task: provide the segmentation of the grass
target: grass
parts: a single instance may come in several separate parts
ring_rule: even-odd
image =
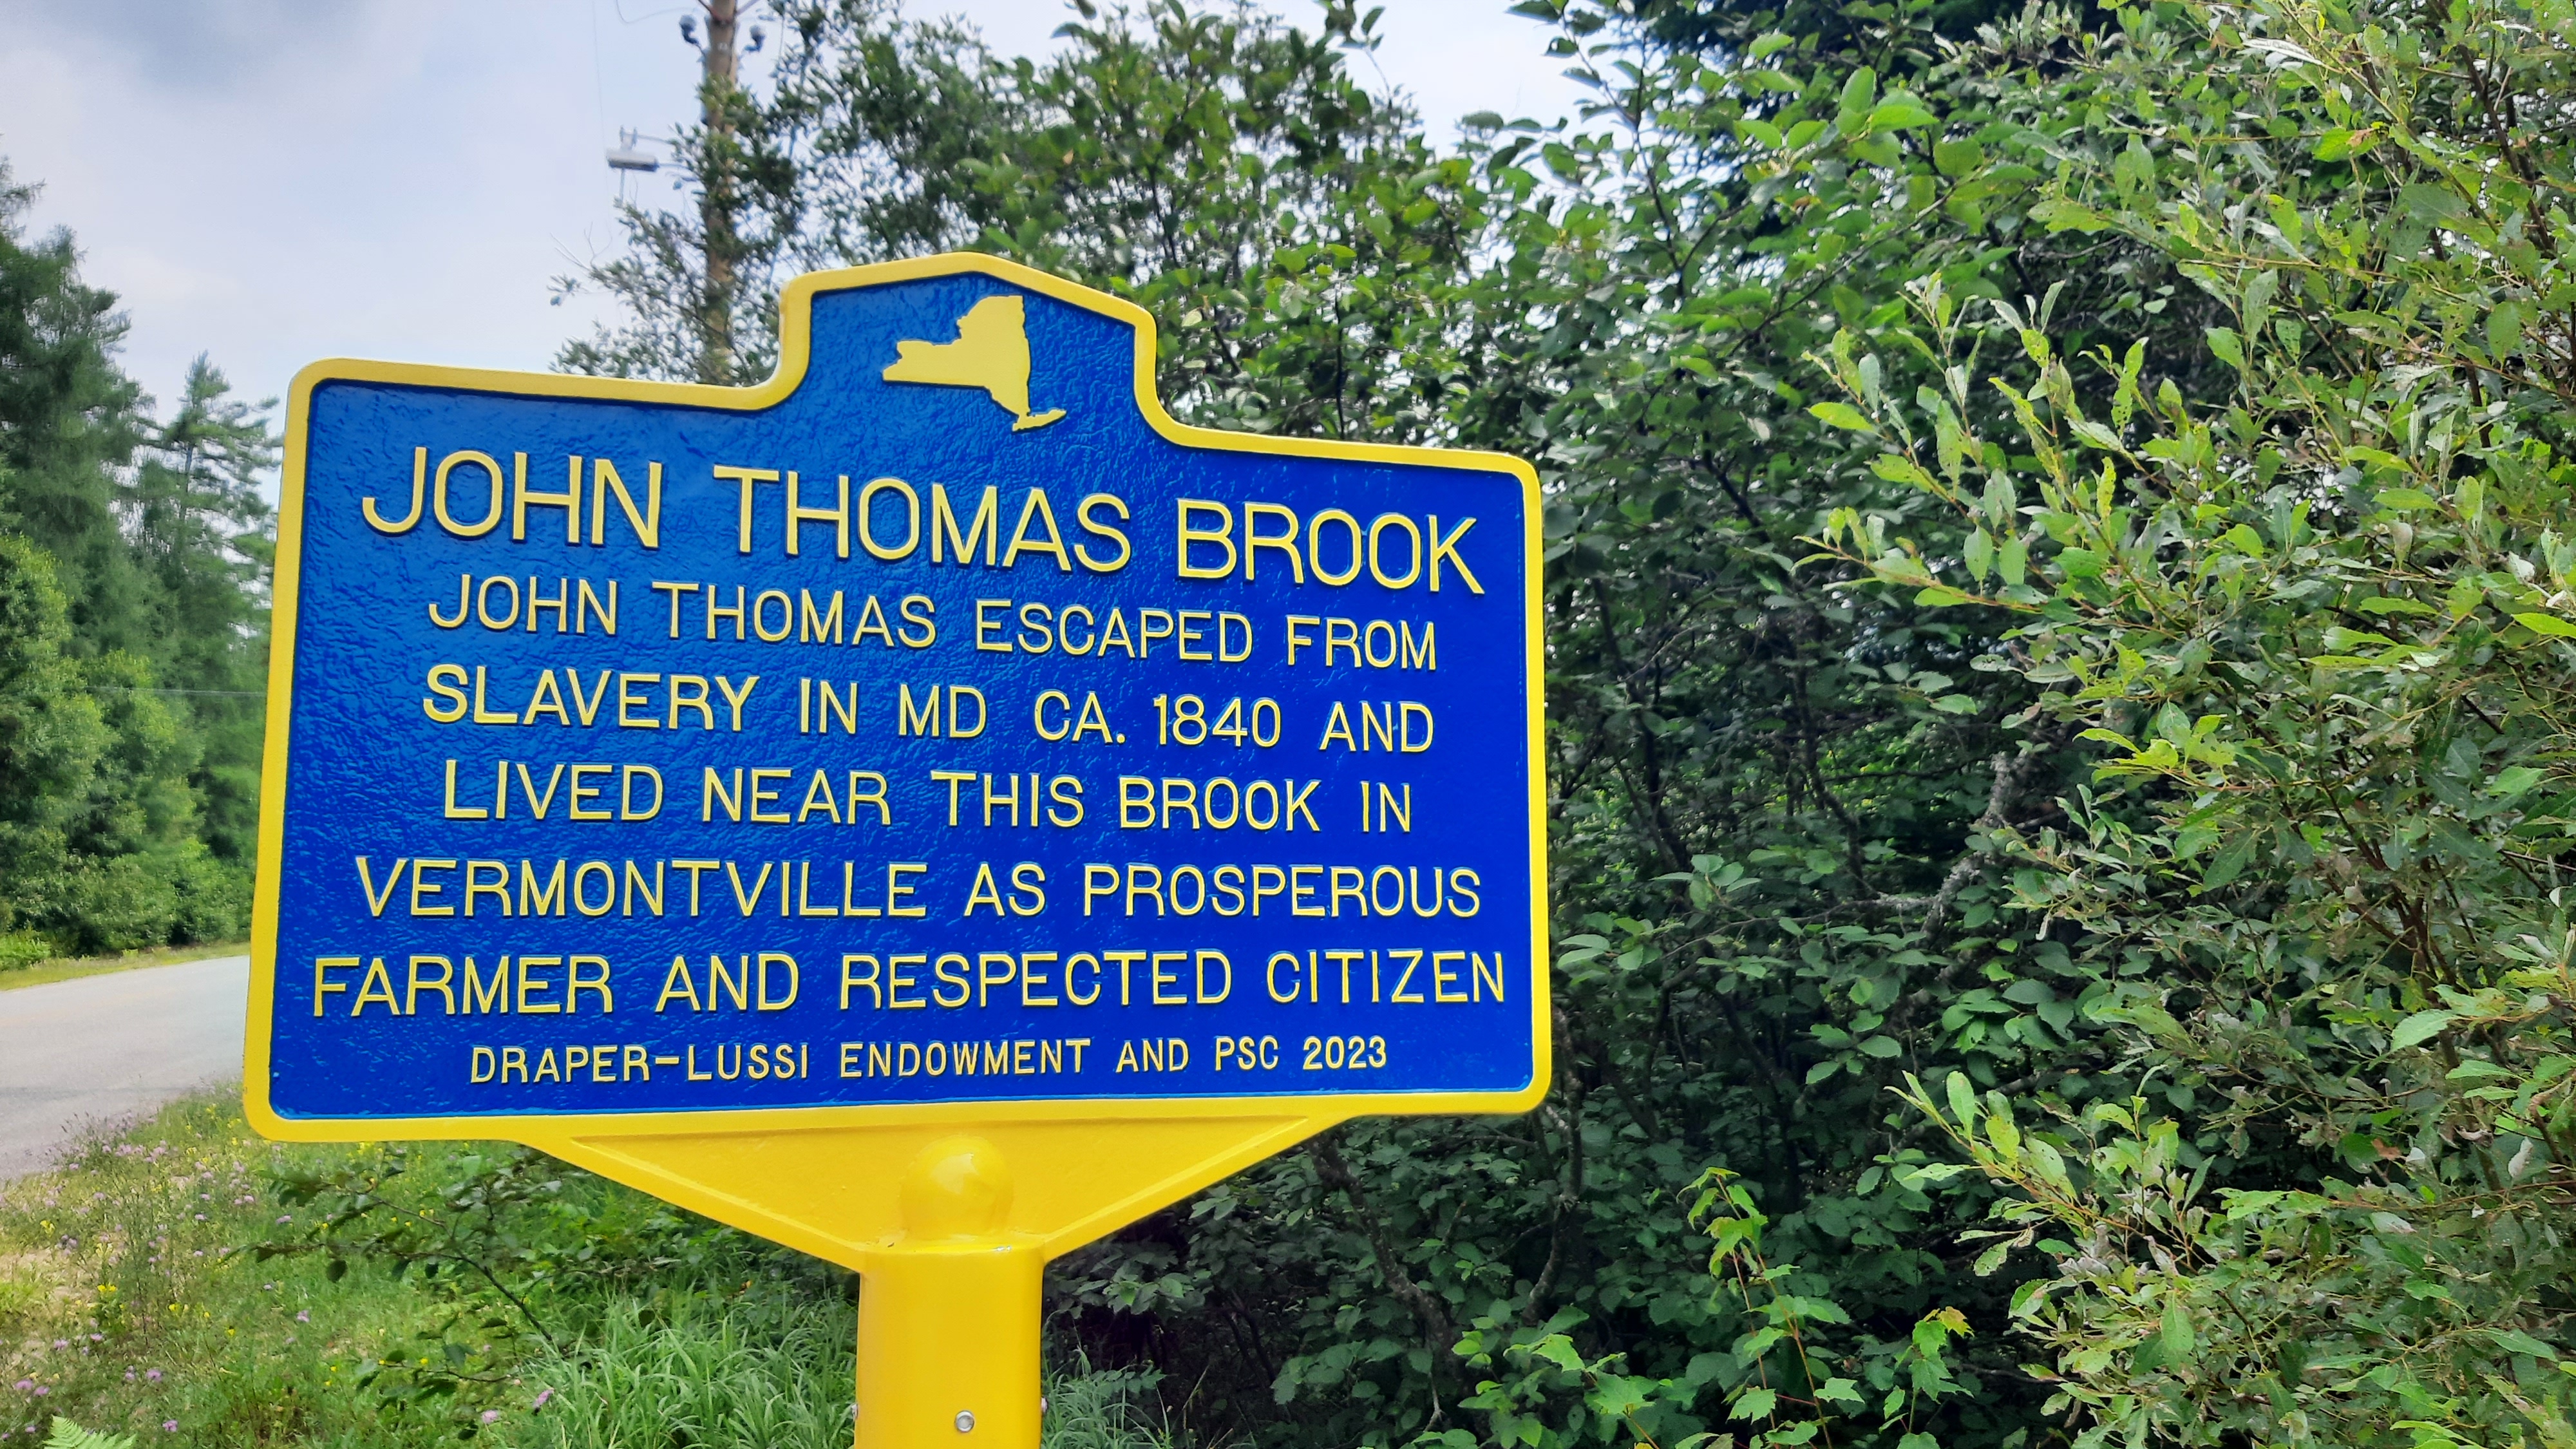
[[[248,953],[247,940],[161,948],[88,958],[50,958],[14,967],[0,967],[0,991],[128,970],[175,964]]]
[[[852,1441],[851,1388],[855,1371],[855,1315],[843,1313],[806,1314],[770,1322],[770,1303],[745,1311],[693,1304],[659,1315],[629,1301],[612,1308],[598,1333],[579,1350],[537,1366],[536,1372],[562,1406],[531,1416],[516,1442],[548,1449],[675,1443],[702,1449],[835,1449]]]
[[[119,1139],[91,1143],[59,1170],[12,1184],[0,1205],[0,1449],[40,1441],[54,1416],[168,1445],[306,1443],[321,1445],[428,1443],[435,1435],[393,1432],[346,1386],[379,1344],[399,1338],[435,1306],[382,1278],[328,1279],[319,1263],[254,1263],[226,1252],[276,1224],[264,1177],[290,1149],[253,1138],[228,1100],[184,1101]]]
[[[136,1449],[303,1446],[319,1449],[411,1449],[472,1439],[511,1449],[834,1449],[851,1441],[856,1308],[849,1275],[523,1150],[479,1144],[283,1145],[256,1139],[228,1095],[177,1103],[137,1129],[88,1144],[56,1170],[0,1187],[0,1449],[38,1449],[58,1415],[88,1429],[136,1436]],[[1049,1380],[1046,1449],[1171,1449],[1145,1373],[1093,1373],[1080,1362]],[[314,1231],[326,1212],[341,1219],[327,1236]]]

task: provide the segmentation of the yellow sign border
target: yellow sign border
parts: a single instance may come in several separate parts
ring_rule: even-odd
[[[272,635],[243,1096],[250,1125],[267,1137],[290,1140],[501,1139],[585,1160],[622,1137],[793,1133],[840,1127],[985,1127],[1000,1123],[1124,1123],[1242,1118],[1294,1124],[1149,1194],[1170,1201],[1341,1120],[1373,1114],[1513,1113],[1537,1106],[1552,1082],[1547,934],[1540,527],[1541,498],[1535,470],[1523,459],[1476,451],[1260,437],[1182,425],[1165,411],[1155,392],[1156,326],[1151,314],[1129,301],[1001,258],[961,252],[798,276],[782,291],[780,364],[767,382],[742,388],[340,359],[318,361],[297,373],[289,394],[272,600]],[[1161,437],[1193,448],[1501,472],[1519,479],[1523,496],[1530,835],[1532,1080],[1525,1088],[1502,1092],[1001,1101],[522,1116],[287,1118],[269,1105],[279,897],[297,631],[306,460],[312,393],[321,384],[338,381],[403,384],[512,395],[628,401],[750,411],[774,405],[802,385],[809,358],[812,300],[820,294],[958,274],[983,274],[1126,323],[1134,330],[1134,401]],[[730,1196],[675,1181],[654,1191],[714,1217],[732,1219]]]

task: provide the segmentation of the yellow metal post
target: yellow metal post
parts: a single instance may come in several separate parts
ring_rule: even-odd
[[[862,1260],[857,1366],[857,1449],[1037,1449],[1040,1435],[1040,1332],[1044,1254],[1039,1239],[1006,1231],[1013,1189],[1009,1167],[989,1140],[963,1135],[939,1139],[922,1148],[905,1175],[900,1194],[902,1233]]]

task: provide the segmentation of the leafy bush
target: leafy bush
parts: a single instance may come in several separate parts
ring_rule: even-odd
[[[56,949],[52,942],[31,932],[13,931],[0,934],[0,972],[28,966],[56,955]]]
[[[1940,382],[1899,398],[1875,356],[1839,336],[1828,365],[1847,396],[1831,420],[1885,443],[1878,471],[1938,501],[1933,530],[1861,507],[1836,512],[1822,531],[1828,553],[1938,609],[1981,611],[2010,623],[1977,666],[2038,687],[2033,711],[2104,747],[2058,823],[1991,833],[2014,878],[2007,910],[2068,941],[2089,1018],[2113,1028],[2140,1089],[2122,1100],[2015,1102],[1956,1077],[1906,1095],[2006,1195],[1980,1271],[2036,1247],[2052,1269],[2014,1295],[2014,1319],[2054,1350],[2049,1405],[2091,1424],[2079,1442],[2576,1442],[2576,1078],[2576,929],[2558,885],[2576,833],[2564,724],[2576,699],[2576,550],[2564,534],[2575,484],[2575,131],[2529,118],[2564,115],[2576,86],[2576,7],[2463,0],[2438,11],[2259,0],[2249,5],[2132,7],[2074,52],[2050,152],[2061,164],[2033,218],[2159,254],[2219,309],[2204,337],[2229,386],[2197,404],[2157,371],[2148,342],[2071,357],[2049,337],[2047,302],[1964,307],[1931,282],[1913,290],[1913,324],[1884,334],[1942,364]],[[2008,407],[2009,427],[1979,425],[1970,380],[1980,348]]]

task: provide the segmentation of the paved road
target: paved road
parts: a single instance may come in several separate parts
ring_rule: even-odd
[[[83,1130],[137,1117],[189,1091],[241,1075],[249,958],[234,956],[164,967],[144,968],[0,992],[0,1182],[45,1167]]]

